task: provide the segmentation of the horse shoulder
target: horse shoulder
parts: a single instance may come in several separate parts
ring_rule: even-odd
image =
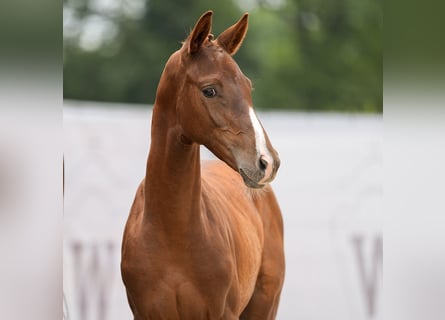
[[[236,289],[240,308],[245,306],[253,292],[261,261],[264,239],[262,216],[259,214],[250,190],[244,184],[241,177],[224,163],[213,162],[203,165],[202,184],[202,194],[204,205],[204,217],[211,225],[208,229],[217,228],[218,232],[225,234],[226,244],[225,251],[233,258],[237,285]]]
[[[235,227],[235,231],[240,228],[244,229],[251,227],[256,229],[261,227],[261,223],[256,204],[253,198],[251,189],[247,188],[244,184],[239,174],[220,161],[211,161],[207,162],[203,162],[202,179],[202,188],[203,214],[210,218],[218,219],[223,221],[217,221],[220,225],[231,228]]]

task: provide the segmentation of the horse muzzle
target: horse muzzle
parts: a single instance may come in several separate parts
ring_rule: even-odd
[[[240,167],[238,170],[245,184],[250,188],[260,189],[264,187],[269,183],[274,180],[275,177],[280,165],[280,159],[276,154],[273,158],[261,155],[259,158],[254,168],[244,167]]]

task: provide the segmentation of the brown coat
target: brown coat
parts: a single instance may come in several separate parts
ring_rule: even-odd
[[[168,61],[160,81],[153,113],[152,137],[145,178],[138,188],[123,236],[121,269],[129,303],[136,319],[275,319],[284,277],[283,227],[280,209],[272,190],[267,183],[273,179],[279,166],[279,158],[261,126],[253,117],[251,106],[251,85],[231,57],[238,49],[247,31],[247,14],[236,24],[227,30],[216,40],[209,36],[212,12],[207,12],[201,17],[184,45]],[[204,144],[222,160],[200,163],[199,144]]]

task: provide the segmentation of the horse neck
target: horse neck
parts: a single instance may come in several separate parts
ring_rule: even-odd
[[[162,94],[163,84],[166,80],[162,76],[153,110],[151,140],[151,144],[147,164],[145,183],[145,214],[144,218],[148,223],[156,225],[168,233],[180,235],[182,231],[190,230],[191,225],[198,223],[200,216],[200,199],[201,185],[199,144],[186,144],[181,139],[181,131],[176,120],[176,95],[171,93],[174,86],[169,84],[167,94]]]

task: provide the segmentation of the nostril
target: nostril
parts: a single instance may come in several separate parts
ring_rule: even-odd
[[[266,159],[264,157],[260,157],[259,163],[259,167],[261,171],[265,172],[268,166],[268,163]]]

